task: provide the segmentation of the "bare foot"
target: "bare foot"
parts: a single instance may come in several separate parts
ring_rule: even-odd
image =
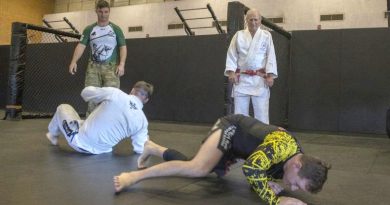
[[[147,141],[146,141],[144,145],[144,149],[143,153],[139,156],[137,160],[138,168],[141,169],[146,168],[145,163],[148,158],[149,158],[152,153],[151,153],[155,143],[154,143],[149,140]]]
[[[144,146],[144,150],[142,154],[139,157],[137,161],[138,165],[138,168],[141,169],[146,168],[145,163],[146,161],[151,155],[156,156],[162,158],[164,153],[168,148],[162,146],[157,144],[150,140],[149,140],[145,142]]]
[[[157,144],[150,140],[149,140],[145,142],[144,146],[144,150],[142,154],[139,157],[137,161],[138,165],[138,168],[141,169],[146,168],[145,163],[148,158],[152,155],[163,158],[161,157],[163,157],[164,150],[165,151],[168,149],[165,147],[163,147]]]
[[[56,136],[54,136],[48,132],[49,133],[46,133],[47,140],[48,139],[51,143],[53,145],[58,145],[58,137]]]
[[[123,172],[118,176],[114,176],[113,178],[114,188],[116,192],[119,192],[123,190],[123,188],[130,186],[136,183],[136,180],[134,178],[134,174],[131,172]]]

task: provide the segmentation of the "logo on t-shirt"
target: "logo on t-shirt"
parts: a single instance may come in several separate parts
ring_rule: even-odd
[[[99,62],[105,62],[110,59],[117,45],[116,35],[113,29],[109,24],[108,26],[104,27],[95,26],[92,30],[90,34],[90,41],[92,56],[92,61]]]
[[[107,45],[98,45],[94,43],[92,44],[93,50],[92,57],[93,61],[99,62],[103,62],[104,61],[111,55],[112,51],[113,48]]]
[[[265,51],[267,49],[267,45],[266,42],[262,42],[261,45],[260,49],[261,51]]]
[[[129,106],[130,104],[130,109],[137,110],[138,110],[138,109],[135,103],[131,101],[130,100]]]

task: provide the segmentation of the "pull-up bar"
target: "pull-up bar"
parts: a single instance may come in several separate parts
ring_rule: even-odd
[[[64,30],[66,29],[70,29],[75,33],[79,34],[79,32],[73,25],[66,17],[62,17],[64,18],[61,20],[57,20],[49,21],[44,19],[42,20],[47,27],[52,28],[53,28],[50,24],[51,23],[55,23],[64,22],[70,27],[68,28],[55,28],[56,29],[60,29]]]
[[[202,29],[209,28],[213,28],[213,26],[206,26],[204,27],[191,27],[191,29]]]
[[[55,34],[54,34],[56,39],[60,42],[66,42],[66,40],[59,35]],[[45,25],[49,28],[53,28],[49,23],[49,22],[44,19],[41,21],[43,21]]]
[[[63,22],[63,20],[55,20],[53,21],[46,21],[50,23],[59,22]]]
[[[65,16],[63,19],[70,27],[75,33],[79,34],[79,32],[73,25]]]
[[[199,10],[208,9],[206,8],[194,8],[190,9],[182,9],[179,11],[188,11],[195,10]]]
[[[215,14],[210,5],[211,4],[207,4],[207,7],[209,11],[211,14],[212,18],[213,18],[217,29],[220,34],[223,33],[225,33],[221,26],[220,25]]]
[[[184,20],[194,20],[205,19],[209,19],[213,17],[200,17],[198,18],[189,18]]]
[[[187,33],[187,35],[191,36],[195,35],[194,32],[192,32],[186,21],[182,15],[179,9],[177,8],[179,7],[175,7],[174,9],[179,17],[183,23],[185,32]]]
[[[194,20],[211,19],[211,18],[214,20],[215,26],[219,34],[225,33],[218,21],[216,16],[210,5],[211,4],[207,4],[206,8],[199,8],[185,9],[181,9],[181,10],[176,7],[174,8],[177,14],[181,20],[184,26],[185,31],[187,34],[188,35],[195,35],[194,32],[191,31],[191,29],[196,29],[213,28],[213,26],[196,27],[190,28],[186,21],[187,20]],[[202,9],[206,9],[210,11],[211,17],[205,17],[189,18],[185,19],[181,13],[181,11],[204,10]]]

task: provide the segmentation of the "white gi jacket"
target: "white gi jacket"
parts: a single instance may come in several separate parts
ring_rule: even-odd
[[[253,38],[253,40],[249,30],[241,30],[236,33],[232,39],[227,54],[225,76],[228,76],[227,71],[231,71],[236,72],[237,68],[244,70],[257,70],[265,67],[265,72],[273,74],[276,79],[277,75],[277,66],[275,52],[271,34],[267,31],[259,28]],[[252,76],[241,74],[239,80],[239,84],[234,85],[233,92],[238,92],[238,93],[256,96],[260,96],[264,91],[269,89],[265,82],[265,79],[259,76]]]
[[[131,137],[132,141],[133,149],[136,153],[142,153],[144,148],[144,144],[148,138],[148,122],[142,108],[143,108],[143,104],[139,98],[133,95],[130,95],[116,88],[106,87],[101,88],[89,86],[83,89],[81,95],[85,101],[90,101],[101,104],[89,115],[80,128],[78,136],[73,143],[77,146],[94,154],[98,154],[112,151],[112,147],[125,138]]]

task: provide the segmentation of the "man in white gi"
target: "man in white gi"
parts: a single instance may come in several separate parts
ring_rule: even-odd
[[[269,124],[269,108],[270,88],[274,82],[274,78],[277,78],[277,66],[275,52],[271,33],[260,28],[261,22],[261,15],[256,9],[250,9],[247,13],[246,17],[247,29],[238,31],[232,39],[227,54],[225,76],[228,76],[230,82],[234,84],[233,87],[232,97],[234,97],[235,110],[234,113],[249,116],[249,104],[251,99],[252,101],[254,113],[254,117],[264,123]]]
[[[125,138],[131,137],[133,147],[133,151],[139,154],[143,152],[145,142],[148,140],[148,122],[142,109],[144,104],[149,100],[153,92],[153,86],[143,81],[139,81],[134,86],[129,95],[117,88],[109,87],[102,88],[90,86],[83,89],[81,93],[82,98],[87,102],[91,101],[100,105],[91,113],[85,121],[81,119],[73,107],[67,104],[63,104],[59,106],[48,127],[49,132],[45,135],[53,145],[57,145],[58,141],[58,136],[62,133],[71,147],[75,150],[82,153],[95,154],[107,153],[112,151],[112,147]]]

